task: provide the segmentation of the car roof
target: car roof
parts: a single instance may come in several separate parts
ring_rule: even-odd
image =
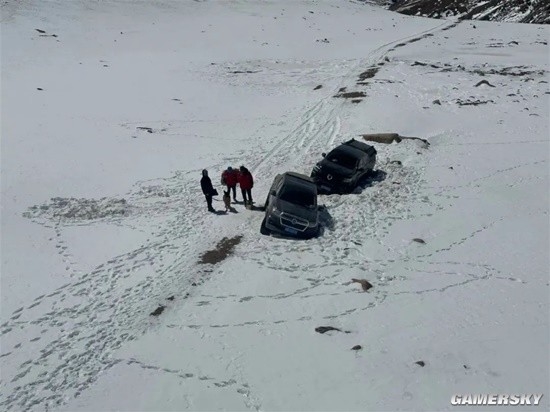
[[[329,154],[340,153],[344,153],[352,156],[358,158],[360,158],[367,155],[368,154],[352,146],[346,145],[347,144],[343,144],[333,149]]]
[[[315,183],[312,178],[309,177],[305,175],[295,172],[284,172],[283,177],[287,180],[301,180],[305,182],[302,182],[307,184],[309,183],[314,184],[316,184]]]
[[[309,188],[309,189],[317,191],[316,190],[317,187],[313,179],[305,175],[299,173],[293,172],[285,172],[282,176],[285,182],[285,184],[298,185],[302,186],[305,189]]]
[[[373,146],[371,146],[363,142],[353,139],[350,140],[342,144],[343,145],[353,147],[367,153],[371,152],[373,150]]]

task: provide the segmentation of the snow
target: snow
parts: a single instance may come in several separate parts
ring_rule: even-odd
[[[548,409],[549,285],[549,125],[548,27],[535,25],[446,21],[398,15],[371,4],[344,1],[118,2],[8,0],[2,1],[1,304],[1,407],[12,410],[448,410],[454,393],[544,393],[543,404]],[[393,132],[429,140],[429,146],[412,139],[388,145],[373,143],[378,151],[378,178],[352,195],[320,196],[332,222],[318,239],[295,241],[260,236],[261,213],[236,204],[237,214],[209,215],[199,185],[202,168],[209,169],[215,187],[224,168],[245,164],[255,176],[254,199],[261,206],[275,174],[289,170],[308,174],[320,155],[344,140],[375,132]],[[225,237],[244,236],[231,256],[216,265],[200,264],[200,257]],[[360,103],[333,97],[342,88],[367,93]],[[367,279],[374,287],[365,293],[351,278]],[[359,82],[360,73],[377,67],[374,77]],[[317,326],[332,326],[342,330],[318,334]],[[158,317],[150,315],[160,304],[166,308]],[[223,209],[220,198],[213,207]]]

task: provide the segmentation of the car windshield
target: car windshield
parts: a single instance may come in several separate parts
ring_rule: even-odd
[[[339,165],[345,168],[353,170],[356,168],[357,163],[357,159],[353,156],[344,152],[334,151],[329,153],[326,158],[331,162]]]
[[[315,206],[315,193],[295,186],[284,186],[279,194],[279,198],[284,201],[304,207],[311,208]]]

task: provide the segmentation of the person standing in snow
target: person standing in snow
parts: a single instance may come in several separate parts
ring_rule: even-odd
[[[227,186],[228,192],[233,192],[233,199],[235,203],[237,201],[236,196],[236,186],[238,182],[238,171],[229,166],[222,174],[221,179],[221,184]]]
[[[203,193],[205,196],[208,208],[208,211],[213,212],[215,212],[215,209],[213,209],[212,204],[212,198],[215,193],[216,193],[214,188],[213,188],[211,180],[208,175],[208,173],[206,169],[205,168],[202,172],[201,186]]]
[[[238,175],[238,182],[241,189],[242,194],[245,207],[248,203],[248,205],[252,206],[252,201],[251,190],[253,187],[253,178],[251,174],[247,168],[243,166],[240,167],[240,172]]]

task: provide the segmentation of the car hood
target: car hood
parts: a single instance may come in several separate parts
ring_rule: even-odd
[[[351,170],[336,164],[327,160],[322,161],[317,164],[320,168],[319,172],[323,175],[330,174],[343,178],[347,178],[352,176],[354,172]]]
[[[318,215],[318,208],[310,209],[279,199],[276,199],[275,206],[279,211],[297,216],[310,222],[316,222]]]

